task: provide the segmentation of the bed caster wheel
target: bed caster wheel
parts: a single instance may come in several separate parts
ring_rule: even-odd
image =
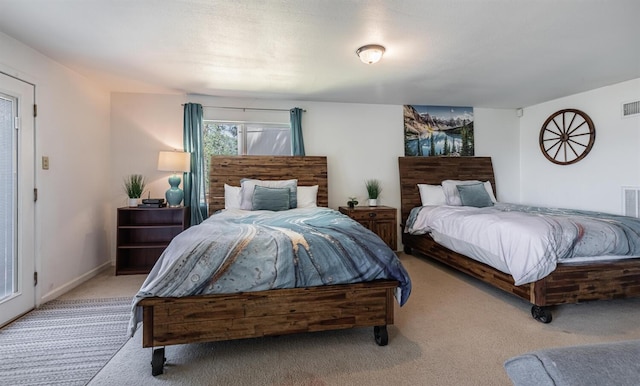
[[[152,366],[152,375],[155,376],[162,374],[163,372],[164,363],[167,361],[164,355],[165,349],[163,348],[153,349],[152,360],[151,364]]]
[[[388,343],[388,336],[387,327],[385,326],[374,326],[374,334],[375,342],[380,346],[386,346]]]
[[[546,324],[551,322],[552,320],[552,315],[548,307],[544,307],[535,305],[531,307],[531,313],[534,319],[542,323]]]

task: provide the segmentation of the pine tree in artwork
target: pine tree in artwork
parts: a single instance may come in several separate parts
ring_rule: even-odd
[[[435,142],[433,138],[433,135],[431,135],[430,140],[430,147],[429,156],[434,156],[436,155]]]
[[[461,137],[462,143],[460,152],[462,156],[466,156],[473,155],[473,150],[471,146],[473,139],[473,138],[469,136],[472,135],[472,131],[469,129],[467,125],[466,125],[462,128],[461,133]]]

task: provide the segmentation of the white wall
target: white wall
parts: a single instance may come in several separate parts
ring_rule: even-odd
[[[166,191],[169,187],[168,180],[170,173],[157,171],[158,152],[162,150],[183,149],[183,128],[182,105],[185,98],[183,94],[168,95],[123,93],[111,93],[111,131],[110,154],[112,169],[109,177],[110,185],[109,193],[112,209],[110,218],[116,225],[117,213],[116,208],[128,206],[128,198],[123,186],[123,179],[129,174],[141,174],[145,177],[146,187],[142,197],[164,198]],[[112,232],[111,245],[111,257],[115,262],[115,253],[116,237],[114,224]]]
[[[328,103],[316,102],[308,108],[303,125],[307,153],[311,155],[326,155],[328,159],[329,187],[329,206],[335,208],[346,205],[349,196],[357,196],[360,205],[366,205],[367,193],[364,180],[379,179],[383,188],[377,204],[399,208],[400,200],[398,157],[404,155],[403,124],[402,106]]]
[[[525,108],[520,123],[521,174],[520,187],[522,202],[528,204],[593,210],[621,214],[621,186],[640,186],[640,117],[628,118],[621,118],[621,103],[640,100],[640,78]],[[539,147],[539,134],[542,124],[554,112],[567,108],[575,108],[587,113],[594,123],[596,132],[595,143],[590,153],[582,160],[574,164],[564,166],[553,164],[544,157]]]
[[[188,101],[203,104],[205,118],[214,116],[224,119],[245,121],[258,120],[288,122],[288,113],[216,109],[208,106],[241,107],[284,109],[299,107],[307,110],[303,115],[302,123],[306,154],[328,156],[330,208],[345,205],[349,196],[356,195],[362,204],[366,198],[365,179],[379,178],[383,186],[381,205],[400,207],[400,198],[398,164],[397,158],[404,155],[402,105],[384,105],[296,101],[287,101],[228,98],[198,95],[187,95]],[[514,201],[519,198],[519,150],[517,146],[519,135],[519,119],[514,110],[498,109],[476,109],[474,113],[476,155],[491,156],[494,162],[499,198]]]
[[[366,196],[364,181],[371,178],[381,179],[383,190],[379,204],[383,205],[396,206],[400,202],[397,157],[403,154],[403,129],[402,106],[299,101],[240,99],[223,98],[190,94],[188,102],[201,103],[204,107],[205,118],[210,117],[226,120],[280,122],[289,123],[289,111],[280,112],[249,110],[216,109],[208,106],[267,108],[287,110],[294,107],[299,107],[307,111],[302,116],[303,134],[306,154],[328,156],[329,207],[337,209],[340,205],[346,205],[349,196],[356,195],[364,205]]]
[[[36,304],[43,302],[55,297],[76,285],[101,267],[110,264],[109,256],[111,223],[109,217],[111,206],[108,200],[111,181],[104,177],[109,175],[111,161],[109,151],[110,118],[109,113],[109,93],[90,81],[8,36],[0,33],[0,70],[36,84],[36,102],[39,106],[36,121],[36,184],[39,190],[39,198],[36,204],[36,266],[39,273],[39,284],[36,288]],[[50,156],[50,170],[42,170],[40,160],[43,155]]]
[[[496,180],[497,197],[498,201],[515,203],[519,201],[519,176],[520,172],[519,155],[519,120],[514,109],[496,109],[474,108],[474,128],[475,156],[491,156]]]
[[[112,184],[120,186],[121,176],[137,171],[153,179],[152,196],[162,197],[167,186],[163,179],[160,184],[156,184],[158,178],[165,176],[155,170],[156,151],[167,148],[166,144],[177,147],[182,146],[182,105],[185,101],[203,104],[205,118],[225,120],[279,122],[289,123],[288,108],[297,107],[305,109],[302,122],[306,154],[328,156],[329,206],[333,208],[346,204],[349,196],[355,195],[365,205],[366,193],[364,181],[371,178],[380,179],[383,189],[379,204],[400,208],[398,157],[404,155],[402,106],[300,101],[246,99],[195,95],[185,97],[144,94],[123,94],[113,93],[112,97],[113,163]],[[518,119],[513,110],[476,109],[476,154],[493,156],[499,198],[518,198],[518,146],[508,146],[518,141]],[[120,190],[116,189],[112,198],[119,205],[124,205],[126,196]],[[216,107],[239,107],[286,110],[281,112],[271,111],[225,109]]]

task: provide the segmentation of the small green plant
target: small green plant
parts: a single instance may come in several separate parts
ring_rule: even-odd
[[[365,181],[365,183],[369,199],[377,199],[379,196],[382,190],[380,183],[380,181],[376,179],[370,179]]]
[[[124,177],[124,189],[129,198],[139,198],[141,197],[145,187],[145,183],[144,176],[137,174],[132,174]]]

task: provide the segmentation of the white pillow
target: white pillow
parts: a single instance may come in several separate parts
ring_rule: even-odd
[[[457,206],[461,206],[462,202],[458,191],[456,187],[458,185],[467,185],[471,184],[482,183],[482,181],[476,180],[443,180],[442,185],[446,199],[447,205]],[[485,189],[489,195],[493,203],[496,203],[497,201],[493,192],[492,187],[490,181],[486,181],[484,184]]]
[[[484,184],[484,186],[491,199],[491,200],[494,204],[497,203],[497,200],[494,194],[492,186],[490,181],[485,181]]]
[[[296,203],[297,199],[297,179],[283,180],[267,180],[243,179],[241,182],[241,194],[240,209],[247,210],[252,210],[252,199],[254,190],[256,185],[272,188],[290,188],[291,193],[291,207],[293,208],[297,207]]]
[[[442,185],[417,184],[419,191],[421,199],[422,206],[433,206],[446,205],[446,199],[444,191]]]
[[[317,202],[318,184],[313,186],[297,186],[297,207],[300,208],[317,207]]]
[[[241,188],[224,184],[225,209],[240,209],[241,195]]]

